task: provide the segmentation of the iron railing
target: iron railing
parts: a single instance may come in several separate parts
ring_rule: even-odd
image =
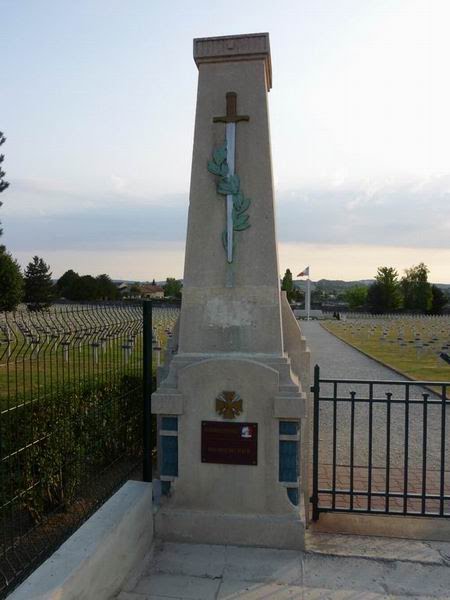
[[[143,442],[143,305],[118,304],[54,306],[47,311],[0,313],[0,597],[4,597],[54,550],[103,502],[132,474],[141,477]],[[151,355],[146,345],[147,364],[151,379]],[[149,441],[149,406],[147,402],[146,434]],[[146,397],[149,402],[149,382],[146,378]],[[151,477],[148,455],[146,477]],[[147,455],[151,451],[147,443]]]
[[[450,382],[434,381],[386,381],[343,379],[325,379],[320,377],[320,369],[316,365],[314,373],[314,384],[311,389],[314,394],[312,511],[313,520],[317,520],[321,512],[343,512],[406,515],[429,517],[450,517],[450,443],[448,439],[450,428]]]

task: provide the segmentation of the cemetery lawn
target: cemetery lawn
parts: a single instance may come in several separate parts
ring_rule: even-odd
[[[358,329],[349,327],[350,322],[345,323],[337,321],[329,321],[320,323],[325,329],[346,343],[389,366],[412,379],[435,381],[450,381],[450,366],[440,358],[436,349],[422,351],[418,351],[413,343],[401,346],[394,337],[394,332],[390,332],[385,341],[380,339],[379,331],[373,330],[374,322],[368,321],[366,326],[362,326]],[[409,338],[413,336],[405,335],[405,339]]]

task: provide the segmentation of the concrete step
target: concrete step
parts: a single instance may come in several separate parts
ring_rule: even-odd
[[[426,542],[381,538],[319,534],[308,534],[305,552],[226,546],[165,543],[156,548],[152,563],[144,575],[131,591],[119,595],[118,600],[157,600],[163,598],[234,599],[257,600],[264,598],[317,600],[354,598],[374,600],[391,598],[406,599],[450,598],[450,543]]]
[[[282,393],[294,393],[292,394],[298,393],[299,389],[298,385],[294,384],[290,383],[292,384],[280,384],[279,387],[279,392]]]

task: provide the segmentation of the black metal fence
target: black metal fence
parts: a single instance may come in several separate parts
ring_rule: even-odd
[[[315,366],[312,390],[314,394],[313,455],[313,491],[312,496],[313,520],[317,520],[321,512],[343,512],[406,515],[430,517],[450,517],[450,396],[450,382],[385,381],[321,379],[319,367]]]
[[[90,306],[56,306],[47,311],[33,312],[0,313],[0,598],[4,596],[41,562],[134,472],[141,475],[143,431],[143,305],[127,305],[122,303]]]

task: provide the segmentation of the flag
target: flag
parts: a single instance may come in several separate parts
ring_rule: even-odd
[[[297,277],[308,276],[309,276],[309,266],[307,267],[297,275]]]

